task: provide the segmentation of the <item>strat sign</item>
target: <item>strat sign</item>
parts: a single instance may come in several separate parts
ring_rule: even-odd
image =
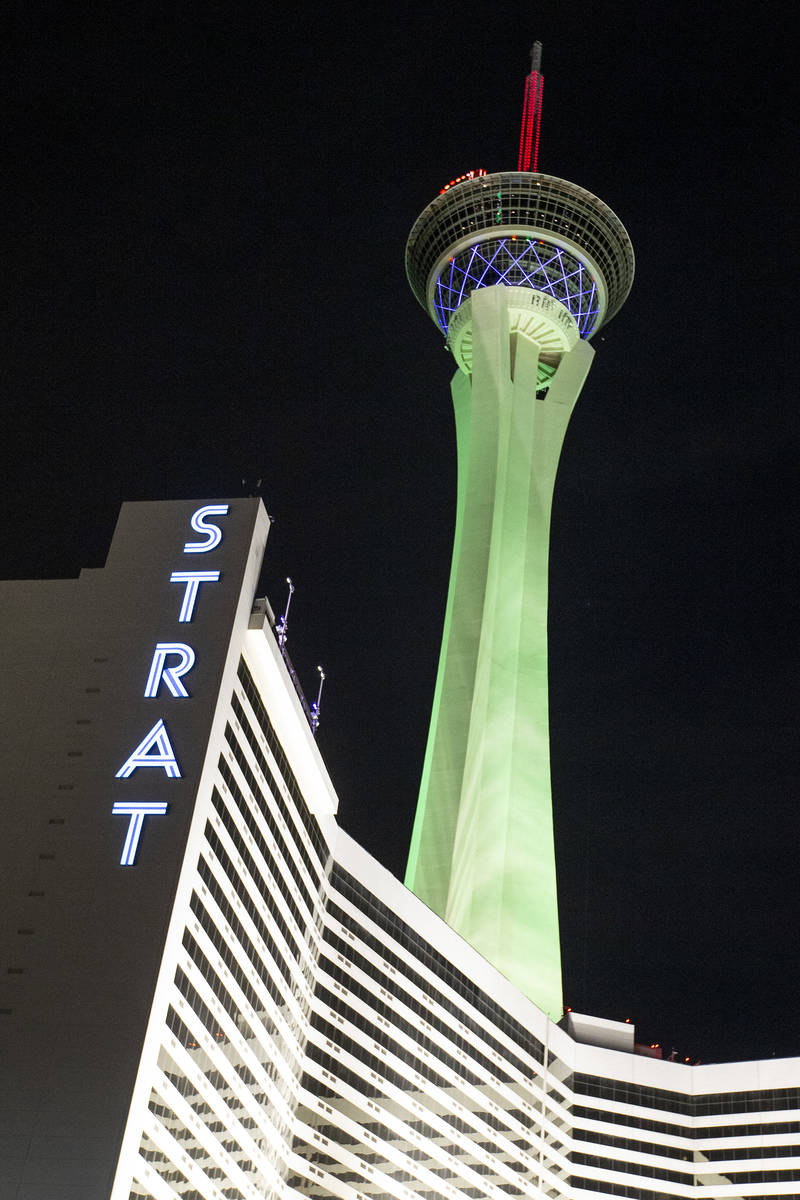
[[[163,641],[155,644],[144,691],[144,698],[155,700],[166,690],[175,699],[188,699],[190,695],[183,680],[193,668],[196,658],[194,649],[185,641]],[[137,772],[146,769],[163,771],[168,779],[181,779],[181,770],[163,717],[159,717],[116,772],[116,779],[127,780]],[[113,803],[112,814],[128,817],[128,826],[120,860],[122,866],[129,866],[134,864],[145,817],[165,815],[168,807],[166,802],[133,800]],[[174,570],[170,575],[170,582],[183,590],[175,595],[179,623],[188,624],[192,622],[200,588],[220,581],[220,570]],[[187,555],[208,554],[222,542],[222,529],[209,518],[228,515],[228,504],[202,506],[194,512],[190,522],[192,530],[200,536],[200,540],[186,542],[182,552]]]

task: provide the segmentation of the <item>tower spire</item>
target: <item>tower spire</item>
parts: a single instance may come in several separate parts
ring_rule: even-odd
[[[417,220],[408,241],[406,263],[412,289],[443,333],[459,367],[452,384],[459,465],[452,566],[432,715],[406,875],[407,886],[545,1012],[558,1019],[563,1008],[550,770],[547,625],[549,540],[553,491],[565,431],[594,354],[587,340],[622,305],[633,278],[633,252],[625,228],[603,202],[570,182],[535,173],[542,89],[540,44],[533,48],[521,142],[521,169],[465,179],[433,200]]]
[[[542,43],[536,40],[531,50],[531,71],[526,80],[518,162],[518,170],[537,172],[538,168],[538,155],[542,104],[543,78],[541,71]]]

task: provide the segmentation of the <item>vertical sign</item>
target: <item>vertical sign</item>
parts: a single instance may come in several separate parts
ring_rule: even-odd
[[[155,701],[166,692],[178,700],[191,700],[191,694],[184,681],[195,665],[196,657],[193,647],[188,642],[164,641],[155,644],[144,691],[144,698]],[[116,772],[116,779],[138,781],[137,772],[149,769],[163,770],[168,779],[182,779],[182,772],[163,717],[159,717]],[[141,833],[146,816],[165,816],[169,803],[142,799],[113,803],[112,814],[129,818],[120,861],[121,866],[132,866],[135,862]],[[219,546],[223,538],[222,528],[208,518],[228,515],[228,504],[203,506],[194,512],[190,521],[191,528],[202,540],[185,542],[182,552],[187,555],[207,554]],[[179,623],[191,624],[201,586],[220,581],[220,570],[173,570],[169,582],[183,586],[183,592],[176,594]]]

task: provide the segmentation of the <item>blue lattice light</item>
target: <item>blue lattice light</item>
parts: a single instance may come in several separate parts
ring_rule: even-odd
[[[453,314],[475,289],[494,285],[523,286],[549,294],[565,306],[575,318],[582,338],[590,337],[595,327],[599,313],[599,298],[597,284],[587,269],[578,259],[562,248],[537,239],[508,236],[479,242],[463,249],[451,258],[436,280],[434,295],[434,305],[440,327],[446,333]]]
[[[406,246],[406,269],[414,295],[440,328],[446,331],[460,296],[461,303],[477,288],[499,283],[531,288],[561,302],[573,314],[583,339],[591,336],[616,314],[629,292],[634,272],[634,256],[628,235],[616,215],[596,196],[568,181],[539,173],[519,171],[494,173],[462,181],[434,199],[415,221]]]

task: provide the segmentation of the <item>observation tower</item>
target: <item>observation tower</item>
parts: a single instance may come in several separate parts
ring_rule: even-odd
[[[547,670],[548,555],[553,487],[565,431],[593,359],[590,338],[619,311],[633,283],[634,257],[629,237],[613,210],[584,188],[536,170],[542,98],[541,45],[535,44],[526,85],[518,170],[501,172],[472,171],[448,184],[416,220],[407,243],[406,264],[411,289],[445,337],[458,366],[451,387],[456,423],[458,475],[456,528],[441,653],[426,753],[405,883],[553,1019],[563,1014],[550,772]]]

